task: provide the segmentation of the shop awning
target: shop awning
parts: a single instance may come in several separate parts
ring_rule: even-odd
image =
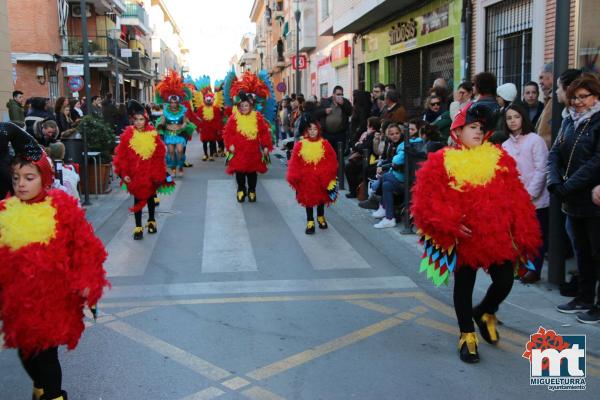
[[[90,68],[104,68],[104,69],[108,68],[108,63],[105,63],[101,62],[99,63],[91,63],[89,64]],[[64,62],[60,64],[62,65],[61,66],[65,68],[69,66],[80,65],[84,63],[74,63]]]
[[[13,64],[19,62],[55,62],[57,61],[56,57],[52,54],[42,53],[11,53],[11,61]]]

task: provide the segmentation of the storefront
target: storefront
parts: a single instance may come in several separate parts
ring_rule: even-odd
[[[387,84],[394,83],[401,94],[410,114],[419,113],[435,78],[443,77],[452,88],[461,81],[461,22],[462,0],[436,0],[419,9],[404,15],[390,23],[363,35],[361,45],[364,63],[357,66],[357,74],[364,74],[365,89],[370,90],[373,84],[380,82]],[[363,78],[357,75],[354,79],[358,82]]]
[[[343,88],[345,97],[349,98],[352,93],[352,72],[350,60],[351,58],[351,35],[343,35],[314,53],[311,64],[316,65],[317,70],[311,72],[317,77],[316,82],[311,82],[311,87],[315,88],[317,97],[320,98],[330,97],[334,87],[338,85]]]

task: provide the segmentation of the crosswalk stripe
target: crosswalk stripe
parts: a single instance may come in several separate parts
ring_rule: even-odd
[[[296,201],[293,192],[285,180],[269,180],[265,179],[260,182],[265,188],[287,224],[315,270],[348,269],[365,269],[370,267],[367,261],[358,253],[354,249],[330,223],[328,230],[317,230],[316,235],[306,235],[304,230],[306,219],[305,210]]]
[[[180,189],[182,182],[178,181],[176,185],[174,193],[168,196],[161,197],[161,205],[156,211],[156,219],[159,230],[156,234],[144,234],[144,239],[140,241],[132,241],[132,233],[134,222],[132,216],[128,217],[118,232],[111,240],[106,247],[108,253],[108,257],[104,265],[108,277],[142,276],[147,267],[162,230],[161,229],[170,211]]]
[[[209,180],[207,188],[206,213],[204,228],[204,235],[202,261],[202,273],[240,272],[247,271],[257,271],[257,265],[243,211],[235,199],[236,186],[232,179],[226,180]]]

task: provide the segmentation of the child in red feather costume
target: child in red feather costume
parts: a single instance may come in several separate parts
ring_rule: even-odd
[[[61,190],[48,190],[53,181],[52,167],[46,155],[35,143],[30,143],[24,151],[14,148],[20,155],[13,160],[11,167],[15,197],[9,197],[0,202],[0,297],[0,315],[5,343],[7,347],[18,349],[23,366],[33,381],[34,386],[33,399],[66,399],[66,394],[61,387],[61,369],[57,351],[58,346],[66,344],[69,350],[75,348],[84,329],[83,310],[84,304],[94,308],[102,295],[103,289],[108,284],[102,264],[107,257],[103,244],[95,235],[76,199]],[[34,141],[27,133],[22,131],[23,142]],[[15,126],[9,129],[21,129]]]
[[[319,228],[324,229],[328,227],[324,214],[324,206],[335,201],[337,194],[337,183],[336,178],[338,166],[336,154],[328,141],[322,138],[319,124],[315,121],[307,121],[303,139],[295,144],[288,166],[287,181],[296,192],[296,198],[299,204],[306,208],[307,222],[305,234],[314,234],[315,230],[313,207],[317,206],[317,219]]]
[[[130,209],[134,214],[136,226],[133,235],[134,240],[139,240],[143,238],[142,215],[142,210],[147,203],[149,214],[147,226],[148,232],[152,234],[157,233],[157,226],[155,218],[155,200],[157,189],[164,183],[166,175],[165,145],[157,132],[149,123],[145,108],[131,99],[128,104],[129,112],[133,119],[134,125],[128,126],[121,135],[121,140],[115,151],[114,162],[115,172],[126,186],[128,191],[134,196],[134,205]]]
[[[198,89],[194,94],[194,102],[196,117],[198,121],[197,126],[203,146],[204,155],[202,161],[214,161],[214,158],[217,154],[217,142],[220,138],[221,132],[223,128],[223,114],[221,108],[223,104],[222,92],[213,92],[210,86],[210,78],[204,75],[198,82]]]
[[[230,175],[235,173],[238,188],[236,195],[238,202],[243,202],[247,194],[249,202],[256,202],[256,195],[257,173],[266,173],[269,160],[269,153],[273,148],[272,139],[269,126],[261,113],[253,109],[258,98],[265,98],[269,96],[269,91],[266,85],[254,74],[250,72],[245,72],[241,79],[234,82],[231,88],[231,94],[236,104],[224,129],[223,137],[225,146],[229,152],[226,171]]]
[[[456,148],[446,148],[431,154],[418,172],[413,191],[411,211],[425,246],[425,252],[421,267],[436,284],[447,283],[450,273],[455,272],[454,303],[460,330],[459,351],[461,360],[470,363],[479,361],[478,343],[474,328],[473,318],[477,324],[484,339],[491,344],[496,344],[498,340],[495,314],[501,303],[509,294],[513,284],[515,268],[525,265],[530,269],[534,268],[528,260],[533,259],[540,243],[540,230],[533,204],[519,177],[515,161],[501,148],[486,142],[486,127],[493,126],[490,111],[485,106],[469,103],[458,114],[451,127],[452,136],[457,144]],[[479,305],[472,307],[472,296],[477,270],[480,266],[491,275],[492,283],[486,295]]]

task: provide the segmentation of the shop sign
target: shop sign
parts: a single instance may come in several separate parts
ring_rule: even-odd
[[[66,76],[83,76],[84,74],[84,65],[82,64],[77,64],[73,65],[67,65],[67,71]]]
[[[293,70],[297,69],[302,70],[306,69],[307,63],[307,59],[306,55],[300,55],[297,62],[296,58],[298,58],[294,55],[291,60],[292,62],[292,66]]]
[[[350,47],[348,41],[344,41],[336,45],[331,49],[331,62],[332,66],[336,68],[348,64],[349,60],[350,51]]]
[[[399,22],[391,26],[389,33],[389,39],[392,46],[417,38],[417,21],[411,18],[409,21]]]
[[[422,36],[443,28],[447,27],[449,24],[449,3],[442,6],[422,16],[422,20],[423,18],[421,33]]]
[[[317,93],[317,74],[316,72],[312,72],[311,75],[311,93],[312,95],[316,95]]]
[[[319,59],[317,64],[318,68],[321,68],[329,64],[330,64],[331,60],[332,59],[328,56]]]

